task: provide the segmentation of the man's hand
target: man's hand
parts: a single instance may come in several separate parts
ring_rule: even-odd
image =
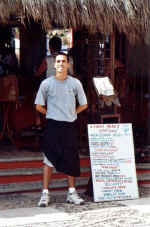
[[[88,104],[84,104],[86,105],[82,105],[78,106],[76,110],[77,114],[78,114],[88,108]]]
[[[46,106],[41,106],[43,105],[36,104],[36,110],[42,114],[45,115],[47,110],[46,111]]]

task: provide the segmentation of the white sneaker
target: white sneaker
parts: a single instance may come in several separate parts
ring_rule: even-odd
[[[69,203],[72,203],[76,205],[80,205],[84,204],[84,200],[83,199],[79,197],[78,193],[75,191],[72,193],[70,193],[68,192],[66,201]]]
[[[50,197],[49,193],[43,192],[42,193],[39,203],[38,201],[38,206],[41,207],[47,207],[48,206],[50,201]]]

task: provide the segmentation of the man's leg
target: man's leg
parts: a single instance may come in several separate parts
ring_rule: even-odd
[[[49,186],[49,184],[51,180],[53,167],[51,163],[50,163],[46,157],[44,157],[43,175],[43,189],[42,194],[40,200],[38,204],[38,206],[43,207],[47,207],[50,201],[50,197],[48,188]]]
[[[75,177],[71,176],[68,176],[68,188],[69,186],[68,191],[67,198],[67,202],[77,204],[75,205],[80,205],[84,203],[84,200],[82,198],[81,199],[77,193],[76,189],[75,188]]]
[[[69,188],[72,187],[74,188],[75,186],[75,177],[72,176],[68,176],[68,184]]]
[[[51,180],[53,167],[47,166],[49,165],[44,164],[43,171],[43,191],[44,189],[48,190],[48,187]]]

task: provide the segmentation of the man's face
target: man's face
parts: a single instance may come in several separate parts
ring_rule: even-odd
[[[58,55],[56,58],[55,64],[56,72],[62,73],[67,72],[67,71],[69,67],[69,63],[66,56],[64,55]]]

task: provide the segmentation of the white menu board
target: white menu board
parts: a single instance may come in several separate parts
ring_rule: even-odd
[[[137,183],[135,162],[134,149],[132,128],[132,124],[88,124],[88,132],[90,155],[91,165],[93,185],[94,197],[94,202],[104,201],[121,200],[134,199],[139,198],[138,188]]]

